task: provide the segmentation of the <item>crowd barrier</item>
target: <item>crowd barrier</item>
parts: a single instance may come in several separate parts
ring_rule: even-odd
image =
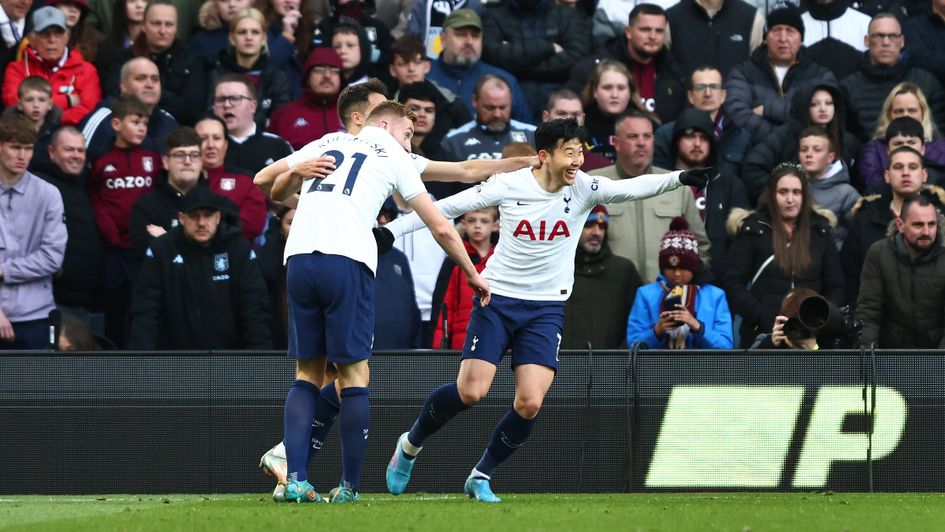
[[[945,351],[623,351],[562,351],[559,370],[530,439],[497,473],[492,484],[497,492],[584,492],[750,490],[939,491],[945,489],[945,459],[941,450],[945,427]],[[218,352],[137,353],[133,352],[57,353],[9,352],[0,355],[0,494],[169,493],[268,492],[274,483],[257,470],[259,456],[282,438],[282,404],[294,366],[282,353]],[[398,435],[409,427],[431,389],[454,378],[460,361],[456,352],[379,352],[372,360],[372,425],[361,491],[384,492],[384,471]],[[494,425],[511,406],[515,383],[504,361],[488,397],[478,406],[462,414],[428,442],[414,471],[410,491],[457,492],[487,443]],[[325,493],[340,477],[340,443],[335,430],[314,465],[314,485]]]

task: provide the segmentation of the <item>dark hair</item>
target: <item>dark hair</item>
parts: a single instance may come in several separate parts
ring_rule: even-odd
[[[151,114],[147,105],[134,95],[124,95],[116,99],[111,106],[112,118],[116,118],[120,120],[132,115],[137,115],[148,118]]]
[[[418,54],[422,59],[426,60],[426,50],[423,42],[417,35],[405,35],[395,40],[391,45],[390,50],[392,59],[398,57],[406,61],[412,61]]]
[[[142,17],[146,20],[148,14],[152,7],[161,5],[165,6],[169,6],[174,8],[179,18],[179,10],[176,5],[170,0],[149,0],[146,6]]]
[[[834,115],[828,123],[822,126],[826,131],[831,141],[833,151],[838,154],[838,158],[841,158],[841,153],[844,151],[843,140],[844,133],[841,122],[845,119],[845,110],[847,107],[844,94],[833,87],[829,85],[817,85],[810,90],[809,96],[804,104],[805,108],[804,114],[806,118],[805,123],[810,126],[817,125],[812,122],[810,115],[810,105],[816,92],[823,91],[829,94],[834,106]]]
[[[412,99],[437,103],[439,100],[436,89],[429,84],[424,82],[416,82],[402,86],[399,91],[397,101],[404,104],[408,99]]]
[[[927,195],[920,193],[909,195],[903,202],[900,210],[899,219],[905,220],[910,209],[914,206],[924,207],[931,206],[936,207]]]
[[[888,160],[886,170],[890,169],[893,163],[894,156],[900,153],[910,153],[915,155],[918,159],[920,163],[921,168],[926,168],[925,160],[922,154],[916,150],[908,146],[900,146],[891,151],[888,155]]]
[[[539,124],[535,132],[535,146],[537,151],[544,150],[550,152],[558,147],[559,143],[573,139],[578,139],[583,144],[587,139],[587,134],[585,129],[579,125],[575,119],[571,118],[567,119],[555,119]]]
[[[493,74],[485,74],[479,78],[475,86],[473,94],[474,96],[479,97],[481,91],[486,84],[493,83],[498,83],[505,87],[511,95],[511,88],[508,82],[500,76]]]
[[[110,35],[107,38],[107,42],[113,46],[115,50],[120,50],[124,48],[126,43],[125,41],[130,37],[129,32],[130,21],[127,17],[127,0],[115,0],[112,4],[112,26]]]
[[[254,100],[257,100],[257,91],[254,84],[247,74],[239,73],[227,73],[220,76],[214,83],[211,98],[216,95],[216,90],[222,83],[241,83],[247,88],[248,96]]]
[[[370,95],[376,93],[388,98],[388,90],[385,84],[377,78],[370,78],[368,81],[353,85],[349,85],[342,90],[338,98],[337,108],[340,119],[347,129],[350,125],[350,114],[354,112],[359,112],[363,114],[364,109]]]
[[[60,336],[67,338],[75,350],[80,351],[91,351],[100,349],[100,346],[96,343],[90,327],[87,321],[81,317],[71,312],[62,312],[61,317]]]
[[[836,153],[836,147],[833,139],[827,129],[820,125],[816,125],[805,128],[800,134],[798,138],[798,142],[807,137],[818,137],[828,139],[828,149],[832,152]]]
[[[630,11],[628,19],[628,25],[632,26],[640,15],[656,15],[668,18],[665,10],[661,7],[659,5],[647,3],[639,3]]]
[[[653,119],[652,115],[634,107],[629,107],[624,112],[615,119],[614,124],[614,131],[616,131],[623,122],[629,119],[642,119],[648,121],[651,125],[654,133],[658,125]]]
[[[891,121],[887,127],[885,133],[885,139],[887,143],[893,138],[897,136],[912,137],[917,137],[924,143],[924,129],[922,123],[912,117],[906,116],[901,116]]]
[[[694,68],[686,80],[686,90],[693,91],[693,77],[695,73],[709,71],[714,71],[719,73],[721,81],[724,85],[725,76],[718,67],[707,64]]]
[[[576,100],[581,101],[580,95],[571,90],[566,88],[562,88],[554,92],[549,95],[545,109],[547,111],[551,111],[558,100]],[[583,108],[583,102],[582,104],[582,110]]]
[[[804,275],[811,266],[810,248],[812,204],[807,174],[803,167],[794,163],[781,163],[775,167],[759,200],[759,210],[768,212],[771,219],[774,262],[787,276]],[[777,188],[780,180],[787,176],[793,176],[798,178],[801,184],[803,203],[795,223],[792,238],[789,238],[777,202]]]
[[[11,113],[0,116],[0,142],[9,142],[21,144],[35,144],[37,139],[37,133],[33,127],[32,121],[24,115],[19,113]]]
[[[200,147],[202,142],[199,136],[193,128],[189,127],[181,127],[168,134],[165,138],[165,154],[169,154],[173,149],[182,147],[193,146]]]
[[[225,138],[228,138],[229,132],[225,122],[222,118],[214,114],[209,114],[199,119],[198,119],[195,125],[203,121],[208,120],[214,121],[221,125]]]

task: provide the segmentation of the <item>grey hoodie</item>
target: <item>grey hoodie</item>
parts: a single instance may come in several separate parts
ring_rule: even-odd
[[[837,223],[833,230],[833,236],[836,244],[840,249],[847,234],[851,210],[861,196],[851,184],[849,174],[845,165],[840,161],[835,161],[828,169],[824,177],[810,180],[809,185],[812,198],[816,205],[829,210],[836,215]]]

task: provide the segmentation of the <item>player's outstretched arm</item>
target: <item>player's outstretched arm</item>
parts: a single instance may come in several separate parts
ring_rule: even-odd
[[[271,197],[271,190],[276,179],[279,175],[289,170],[289,166],[286,161],[287,157],[285,157],[268,165],[257,173],[254,178],[254,183],[267,197]]]
[[[478,183],[497,173],[510,172],[530,166],[538,168],[541,164],[537,156],[529,156],[527,157],[516,157],[505,159],[484,159],[455,162],[429,161],[421,176],[424,181],[458,182],[469,183]]]
[[[648,198],[677,188],[682,185],[679,178],[680,171],[667,173],[640,175],[632,179],[616,180],[594,177],[591,185],[592,199],[598,203],[617,203]]]
[[[488,305],[491,295],[488,283],[477,271],[466,251],[461,239],[452,225],[437,209],[427,194],[420,194],[408,201],[416,213],[430,229],[433,236],[437,242],[454,262],[466,273],[468,283],[479,295],[482,306]]]
[[[290,193],[283,189],[294,182],[294,177],[301,176],[302,180],[309,177],[324,178],[331,174],[335,170],[334,158],[326,156],[315,157],[292,166],[289,164],[292,154],[279,160],[267,166],[258,172],[254,178],[254,183],[267,196],[280,201],[284,201],[300,190],[295,190]],[[281,199],[276,199],[273,190],[280,178],[284,182],[280,186],[280,195],[286,195]],[[301,180],[298,180],[298,186],[301,187]],[[294,176],[289,172],[296,172]]]

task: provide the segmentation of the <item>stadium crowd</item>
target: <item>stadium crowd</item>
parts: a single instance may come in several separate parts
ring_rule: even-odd
[[[706,166],[720,168],[721,176],[704,189],[683,187],[649,199],[594,208],[579,238],[574,290],[565,311],[564,348],[616,348],[641,342],[654,349],[750,347],[761,334],[774,347],[817,348],[817,343],[783,334],[796,294],[818,294],[839,306],[850,304],[863,324],[863,339],[883,348],[945,348],[945,188],[945,0],[800,0],[800,4],[755,0],[437,0],[0,0],[0,63],[3,115],[0,119],[0,349],[47,349],[51,320],[61,325],[60,347],[192,350],[286,348],[286,283],[282,255],[295,211],[270,200],[252,183],[257,171],[328,133],[344,131],[338,97],[357,84],[407,105],[418,116],[411,150],[432,160],[464,161],[533,155],[536,124],[556,118],[576,118],[588,131],[583,171],[615,180]],[[427,231],[402,236],[377,265],[375,349],[460,348],[471,309],[472,291]],[[499,238],[497,209],[469,212],[456,222],[478,271],[486,267]],[[410,210],[396,195],[377,214],[381,226]],[[426,188],[439,200],[471,185],[433,181]],[[520,238],[553,238],[537,227],[515,233]]]

